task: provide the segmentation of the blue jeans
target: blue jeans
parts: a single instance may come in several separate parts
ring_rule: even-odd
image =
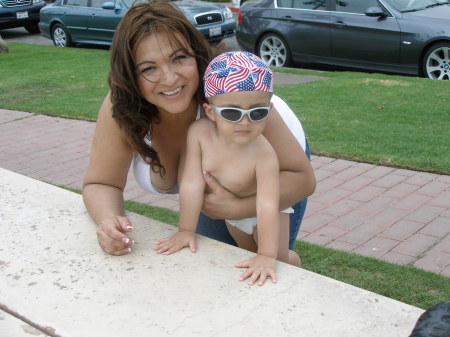
[[[223,219],[211,219],[202,213],[201,212],[197,226],[196,233],[222,242],[237,246],[235,241],[230,234]],[[290,214],[290,226],[289,245],[289,249],[293,250],[300,227],[307,205],[307,198],[306,198],[292,206],[295,212]],[[308,143],[307,141],[305,154],[310,158],[310,152]]]

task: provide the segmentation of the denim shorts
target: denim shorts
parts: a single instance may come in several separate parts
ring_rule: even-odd
[[[236,243],[229,233],[224,220],[220,219],[212,219],[201,213],[199,219],[196,231],[199,234],[222,242],[237,246]],[[289,245],[289,249],[293,250],[300,227],[307,205],[307,198],[306,198],[292,206],[295,212],[290,214],[290,226]],[[309,160],[310,158],[310,151],[308,143],[306,141],[306,148],[305,152]]]

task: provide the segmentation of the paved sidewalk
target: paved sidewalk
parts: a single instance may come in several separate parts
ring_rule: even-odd
[[[312,156],[312,162],[318,183],[316,191],[309,201],[308,207],[298,239],[336,249],[348,251],[398,264],[410,264],[422,269],[450,277],[450,176],[425,173],[317,156]],[[40,180],[81,190],[82,178],[87,168],[89,151],[95,123],[37,115],[30,113],[0,109],[0,167]],[[171,209],[178,210],[178,203],[176,199],[149,195],[140,189],[130,174],[125,194],[126,199]]]

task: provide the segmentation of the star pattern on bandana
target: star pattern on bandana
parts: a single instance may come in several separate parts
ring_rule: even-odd
[[[270,69],[260,58],[253,54],[248,52],[226,52],[216,57],[209,65],[205,72],[204,83],[205,96],[210,97],[225,93],[244,91],[258,91],[273,92],[273,75]]]

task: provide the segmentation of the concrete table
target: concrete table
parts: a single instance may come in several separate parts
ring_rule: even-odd
[[[259,336],[394,337],[407,337],[423,310],[304,270],[280,263],[278,269],[279,282],[260,287],[238,282],[241,271],[232,265],[253,255],[249,252],[199,236],[198,252],[194,254],[185,249],[171,256],[159,255],[151,250],[155,241],[174,232],[175,227],[135,214],[129,214],[135,229],[132,236],[136,243],[131,254],[120,257],[107,255],[99,248],[96,238],[96,226],[87,214],[80,195],[0,168],[0,308],[9,319],[0,320],[0,331],[4,331],[5,323],[16,317],[52,336],[76,337],[223,336]],[[23,336],[19,333],[5,337]]]
[[[49,337],[48,335],[37,329],[31,326],[25,322],[9,314],[4,311],[0,310],[0,335],[3,337],[29,337],[36,336],[45,337]]]

